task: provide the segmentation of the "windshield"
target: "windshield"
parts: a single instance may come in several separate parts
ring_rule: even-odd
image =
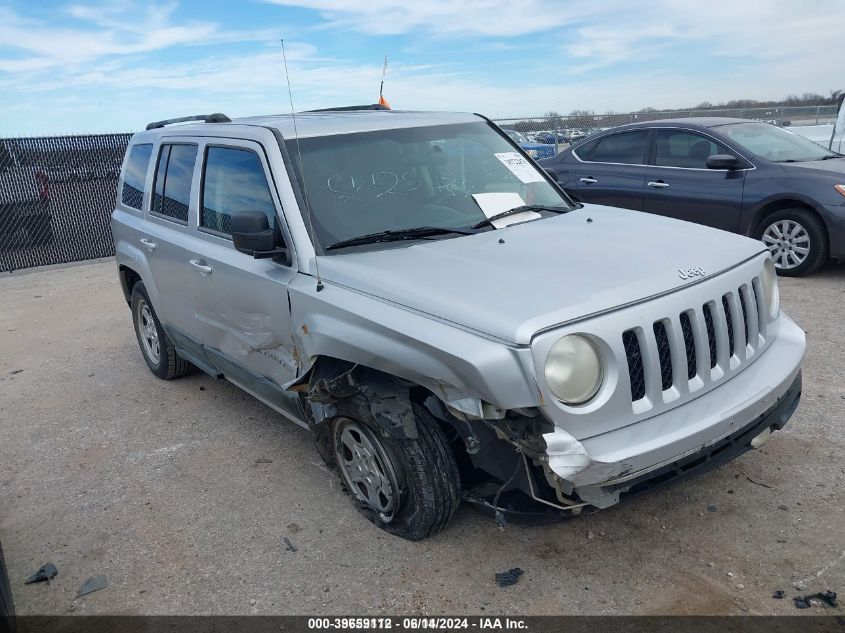
[[[514,130],[506,129],[508,130],[503,130],[511,139],[517,143],[526,143],[528,142],[525,136],[518,132],[519,131]]]
[[[795,162],[819,160],[836,154],[802,136],[765,123],[750,122],[719,126],[717,130],[738,144],[759,156],[774,162]]]
[[[304,187],[311,211],[311,221],[318,246],[323,248],[354,238],[386,231],[399,231],[418,227],[458,229],[470,227],[501,211],[523,205],[535,205],[570,208],[570,201],[547,181],[542,173],[486,122],[419,127],[299,139]],[[297,142],[289,139],[286,145],[292,158],[297,156]],[[436,240],[456,235],[441,234]]]

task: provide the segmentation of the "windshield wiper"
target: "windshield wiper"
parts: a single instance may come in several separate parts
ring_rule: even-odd
[[[432,236],[451,234],[455,233],[463,235],[470,235],[475,232],[459,228],[453,228],[426,226],[411,228],[390,230],[367,234],[344,240],[338,242],[325,247],[325,250],[333,250],[341,248],[374,243],[387,242],[416,239],[421,239]]]
[[[816,160],[820,160],[820,161],[843,157],[843,155],[841,154],[830,154],[832,155],[827,155],[822,157]]]
[[[535,205],[523,205],[502,212],[480,221],[468,228],[474,229],[478,229],[490,224],[494,221],[512,215],[525,212],[549,211],[557,213],[567,213],[572,209],[553,206]]]

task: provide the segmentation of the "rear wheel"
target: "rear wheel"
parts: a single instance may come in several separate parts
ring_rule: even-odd
[[[800,276],[815,271],[825,262],[828,256],[828,244],[826,231],[820,219],[812,213],[804,209],[797,208],[778,211],[765,218],[757,229],[758,237],[770,251],[778,274],[785,276]]]
[[[151,372],[160,378],[167,380],[187,374],[193,367],[189,362],[181,358],[176,351],[175,347],[164,331],[157,317],[143,283],[139,281],[133,286],[130,303],[136,335],[143,356]]]

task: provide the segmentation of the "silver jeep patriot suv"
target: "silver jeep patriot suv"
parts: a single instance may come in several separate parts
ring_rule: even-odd
[[[391,111],[365,107],[231,120],[220,114],[157,122],[133,136],[124,161],[112,223],[120,279],[144,359],[155,376],[170,380],[195,368],[230,381],[311,432],[322,457],[337,473],[359,511],[380,528],[409,539],[422,539],[446,527],[463,498],[498,518],[569,516],[610,506],[629,496],[709,470],[759,445],[786,423],[800,401],[804,332],[780,310],[775,269],[763,243],[703,226],[614,208],[575,204],[506,134],[480,115]]]

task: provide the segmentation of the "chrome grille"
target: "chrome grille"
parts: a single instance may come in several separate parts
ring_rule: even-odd
[[[747,364],[764,344],[765,328],[759,278],[754,277],[750,282],[679,314],[655,320],[650,327],[636,327],[623,331],[622,339],[627,361],[632,400],[635,410],[646,410],[660,400],[669,402],[684,394],[696,391]]]

